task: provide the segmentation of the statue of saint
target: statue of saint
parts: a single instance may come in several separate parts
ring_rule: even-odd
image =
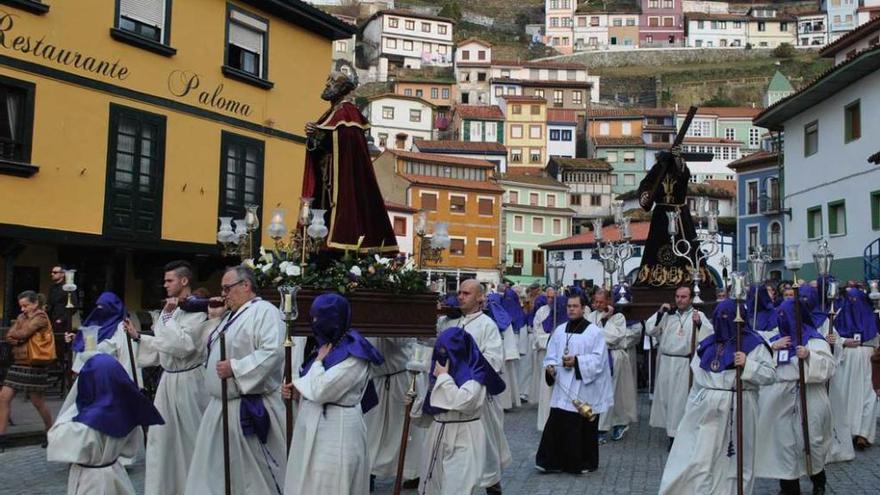
[[[649,234],[645,244],[639,273],[634,286],[671,287],[691,283],[693,279],[688,260],[675,255],[670,241],[668,212],[678,210],[680,214],[676,240],[685,239],[690,243],[692,255],[696,247],[696,230],[686,200],[691,175],[683,155],[677,145],[670,150],[658,153],[656,163],[641,182],[638,189],[640,206],[646,211],[652,211]],[[702,265],[702,282],[712,284],[714,280]]]
[[[398,252],[395,235],[389,219],[374,171],[365,135],[370,124],[348,97],[358,84],[354,78],[341,72],[332,72],[329,76],[321,98],[331,103],[331,107],[317,121],[306,123],[307,147],[302,196],[313,198],[313,209],[326,209],[329,215],[327,247],[333,250],[357,250],[363,253],[370,251],[388,253]]]

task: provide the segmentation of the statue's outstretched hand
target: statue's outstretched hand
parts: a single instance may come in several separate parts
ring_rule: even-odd
[[[317,130],[317,126],[315,122],[307,122],[305,126],[305,131],[308,136],[310,136],[314,134]]]

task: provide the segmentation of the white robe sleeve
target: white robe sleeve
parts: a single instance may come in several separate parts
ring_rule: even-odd
[[[626,324],[626,320],[624,315],[620,313],[615,313],[609,318],[602,328],[603,328],[604,339],[608,346],[612,346],[620,348],[625,347],[626,339],[628,334]],[[596,324],[601,325],[601,321],[597,321]],[[599,319],[597,314],[597,320]]]
[[[293,379],[293,384],[306,399],[319,404],[332,403],[337,403],[355,387],[364,387],[368,373],[368,367],[364,361],[357,358],[349,357],[326,371],[321,361],[314,361],[308,372],[305,376]]]
[[[560,339],[558,336],[560,331],[561,332],[565,330],[559,330],[552,333],[549,338],[546,354],[542,366],[545,368],[551,365],[560,367],[561,363],[560,357],[562,349],[560,349]]]
[[[481,350],[485,358],[496,372],[502,371],[504,364],[504,348],[502,339],[499,331],[497,331],[497,326],[492,321],[492,328],[485,332],[484,339],[481,346]]]
[[[810,353],[805,361],[804,372],[804,379],[805,383],[825,383],[833,376],[836,366],[835,358],[831,355],[829,346],[826,341],[818,339],[810,339],[806,346]]]
[[[648,319],[645,323],[646,329],[646,333],[650,336],[654,337],[658,337],[662,334],[665,323],[669,315],[668,313],[663,313],[659,321],[656,325],[653,323],[657,322],[657,313],[653,313]]]
[[[249,394],[259,389],[267,376],[277,371],[283,364],[283,355],[282,348],[285,337],[285,330],[283,321],[278,313],[264,311],[250,322],[253,329],[254,351],[250,354],[238,359],[230,359],[235,380],[242,395]]]
[[[742,380],[760,386],[772,384],[775,380],[776,371],[774,362],[771,354],[764,345],[759,345],[748,354],[742,374]]]
[[[161,314],[154,327],[155,336],[152,343],[156,350],[176,358],[185,358],[196,350],[196,346],[200,344],[202,323],[206,320],[206,315],[202,313],[188,313],[180,311],[177,317],[173,317],[164,323]]]
[[[481,384],[473,380],[469,380],[460,387],[457,386],[451,376],[447,374],[438,376],[431,394],[431,406],[444,409],[451,411],[457,411],[466,414],[472,414],[479,410],[483,403],[485,398],[485,387]]]
[[[160,365],[159,351],[155,344],[155,337],[150,335],[141,335],[136,356],[136,362],[139,367],[152,367]]]
[[[582,383],[588,384],[596,380],[601,374],[607,361],[607,349],[603,338],[591,338],[589,348],[585,354],[580,354],[576,356],[577,364],[581,377]]]

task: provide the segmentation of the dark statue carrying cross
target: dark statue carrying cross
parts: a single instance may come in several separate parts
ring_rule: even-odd
[[[678,210],[680,213],[676,239],[684,239],[692,244],[691,252],[695,252],[696,231],[686,199],[691,175],[686,161],[711,161],[712,153],[682,153],[681,145],[697,110],[692,106],[669,151],[658,152],[656,163],[638,187],[639,205],[646,211],[652,211],[649,234],[645,246],[638,275],[634,286],[665,287],[674,287],[684,284],[690,284],[693,280],[689,261],[675,255],[670,241],[668,212]],[[715,279],[707,274],[705,264],[699,268],[702,272],[702,280],[711,284]]]

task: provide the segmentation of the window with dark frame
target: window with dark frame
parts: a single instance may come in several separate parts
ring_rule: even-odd
[[[0,161],[6,160],[23,164],[30,164],[31,156],[35,97],[35,85],[31,83],[0,76]]]
[[[249,76],[264,80],[268,78],[268,20],[243,11],[235,7],[230,6],[228,10],[227,27],[227,37],[226,66]]]
[[[844,121],[845,127],[845,143],[848,143],[857,140],[861,137],[860,99],[845,106],[845,117]]]
[[[493,244],[491,240],[478,240],[477,243],[478,253],[478,257],[492,257],[492,250]]]
[[[514,266],[520,266],[520,268],[523,264],[523,261],[524,253],[523,249],[514,249],[513,252],[513,262]]]
[[[449,249],[450,255],[460,256],[464,256],[465,246],[465,240],[460,238],[450,238],[450,244]]]
[[[117,0],[118,22],[118,28],[158,43],[165,43],[164,31],[166,27],[165,21],[166,13],[166,0]]]
[[[393,219],[393,229],[396,236],[407,236],[407,221],[406,217],[394,216]]]
[[[818,120],[805,125],[804,131],[804,156],[807,157],[812,155],[818,152]]]
[[[847,231],[846,228],[846,215],[845,200],[839,200],[834,202],[828,203],[828,231],[829,235],[845,235]]]
[[[575,206],[579,206],[582,204],[581,201],[581,195],[579,194],[571,194],[570,197],[570,205]]]
[[[450,195],[450,212],[459,213],[465,213],[466,207],[466,197],[457,195]]]
[[[161,234],[162,200],[164,181],[164,169],[166,116],[111,104],[108,147],[108,156],[104,213],[104,234],[112,237],[132,239],[159,239]]]
[[[223,131],[221,142],[222,161],[221,168],[221,183],[220,216],[231,216],[235,218],[243,218],[245,213],[244,204],[262,204],[264,173],[264,142]]]
[[[421,206],[422,209],[428,211],[437,211],[437,195],[432,193],[427,193],[423,192],[420,194]]]
[[[494,203],[492,199],[488,198],[478,198],[478,215],[486,215],[490,216],[493,215]]]

